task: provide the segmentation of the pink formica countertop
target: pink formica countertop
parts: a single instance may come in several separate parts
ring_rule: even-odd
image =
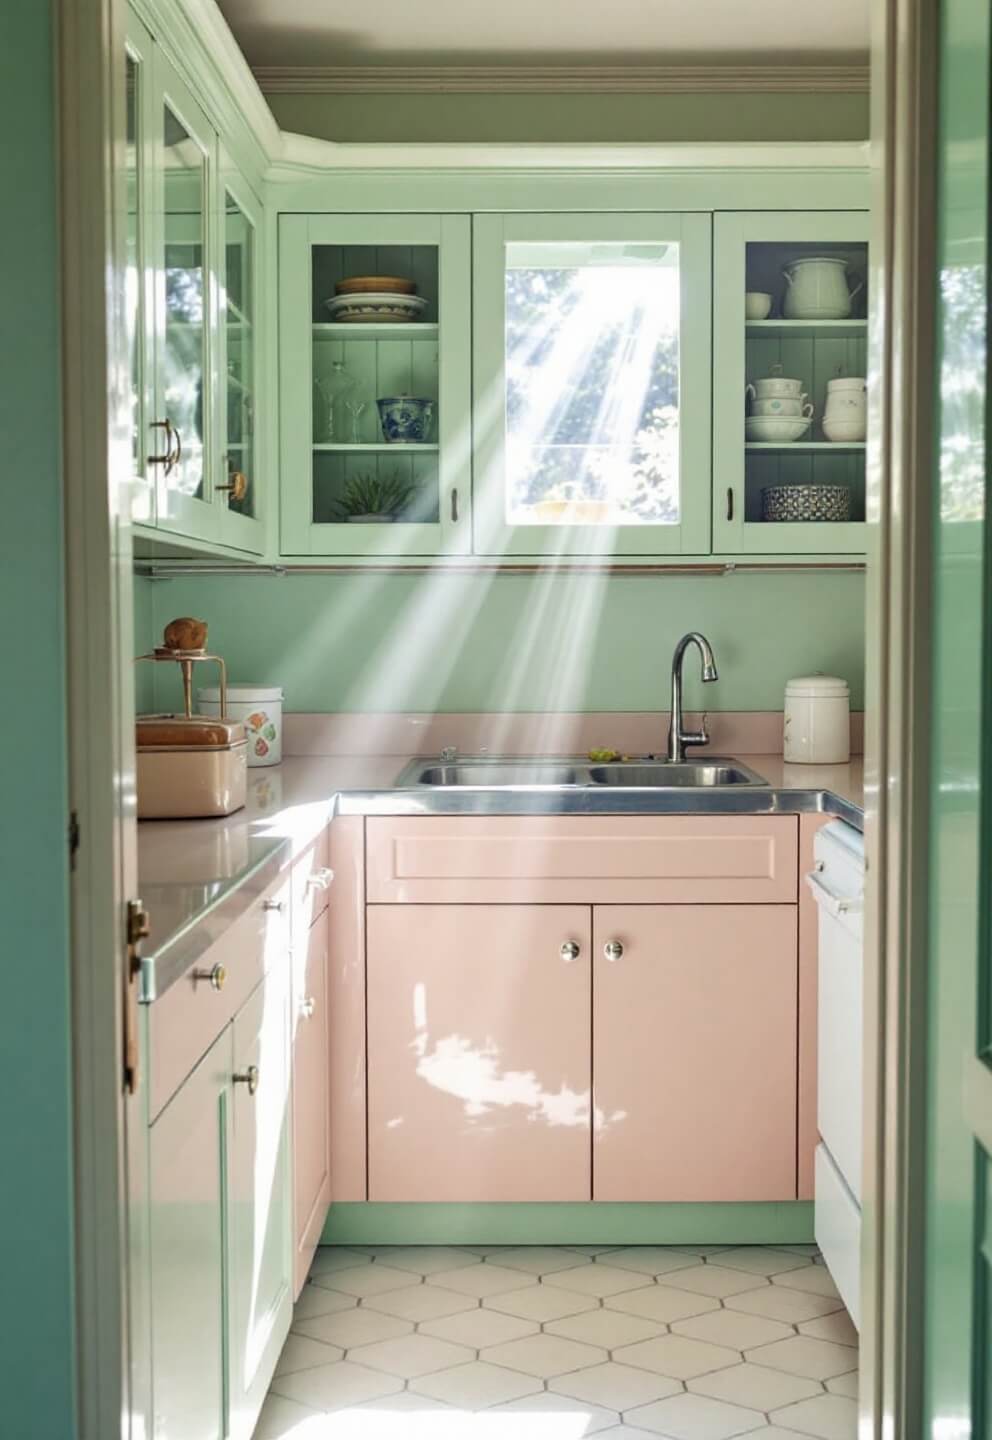
[[[767,789],[708,792],[704,805],[697,791],[634,791],[611,787],[580,788],[555,794],[534,789],[527,794],[419,786],[399,789],[395,781],[415,756],[396,755],[300,756],[285,759],[279,766],[249,770],[246,808],[221,819],[140,822],[138,829],[138,866],[142,897],[152,917],[152,934],[146,950],[151,957],[180,942],[196,951],[190,934],[209,914],[211,931],[232,922],[242,908],[313,842],[335,814],[650,813],[797,813],[804,810],[832,813],[860,827],[863,817],[863,762],[860,755],[841,765],[804,766],[785,763],[781,754],[745,754],[744,763],[769,783]]]

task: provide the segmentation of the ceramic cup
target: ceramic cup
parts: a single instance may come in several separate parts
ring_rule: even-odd
[[[750,409],[750,415],[760,417],[794,417],[805,416],[810,419],[813,414],[813,404],[807,400],[807,395],[804,393],[797,397],[780,397],[765,399],[752,399]]]
[[[760,321],[766,319],[770,313],[772,306],[772,295],[764,292],[745,292],[745,320],[750,321]]]
[[[802,388],[803,382],[799,379],[783,377],[779,375],[761,379],[747,385],[745,393],[748,398],[759,400],[778,398],[786,398],[801,399],[804,393]]]
[[[382,397],[377,400],[383,435],[388,443],[425,443],[429,438],[434,412],[435,402],[430,399],[401,395],[394,397]]]

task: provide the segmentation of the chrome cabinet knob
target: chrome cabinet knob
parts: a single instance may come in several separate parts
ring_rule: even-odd
[[[308,996],[302,1003],[300,1008],[302,1017],[308,1020],[312,1018],[315,1012],[316,1006],[316,1002],[314,996]]]
[[[562,943],[560,950],[560,958],[567,963],[571,963],[579,957],[580,951],[580,946],[575,942],[570,940]]]
[[[263,910],[270,912],[274,912],[281,913],[285,908],[285,901],[272,899],[268,899],[263,902]]]
[[[334,877],[334,872],[331,868],[322,867],[313,871],[307,878],[307,888],[311,887],[325,892],[329,887]]]
[[[202,970],[198,969],[193,971],[193,981],[207,981],[215,991],[221,991],[226,983],[227,975],[226,967],[218,962],[209,970]]]
[[[254,1096],[258,1088],[259,1082],[259,1068],[255,1065],[249,1065],[247,1069],[244,1073],[236,1073],[232,1076],[234,1083],[244,1084],[247,1086],[249,1095]]]
[[[624,945],[619,941],[613,940],[606,943],[604,947],[604,955],[608,962],[614,962],[620,959],[624,953]]]

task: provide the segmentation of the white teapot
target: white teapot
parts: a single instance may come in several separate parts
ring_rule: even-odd
[[[852,290],[849,286],[846,273],[848,262],[840,257],[805,257],[791,262],[782,272],[787,284],[782,313],[789,319],[844,319],[850,317],[853,299],[863,287],[863,280],[859,280]]]

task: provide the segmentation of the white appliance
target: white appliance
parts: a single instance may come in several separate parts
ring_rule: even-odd
[[[865,864],[863,835],[849,825],[835,821],[820,829],[814,843],[815,866],[807,880],[818,906],[818,1026],[817,1107],[819,1136],[815,1167],[815,1239],[855,1325],[860,1325],[860,1282],[863,1071],[863,905]]]

